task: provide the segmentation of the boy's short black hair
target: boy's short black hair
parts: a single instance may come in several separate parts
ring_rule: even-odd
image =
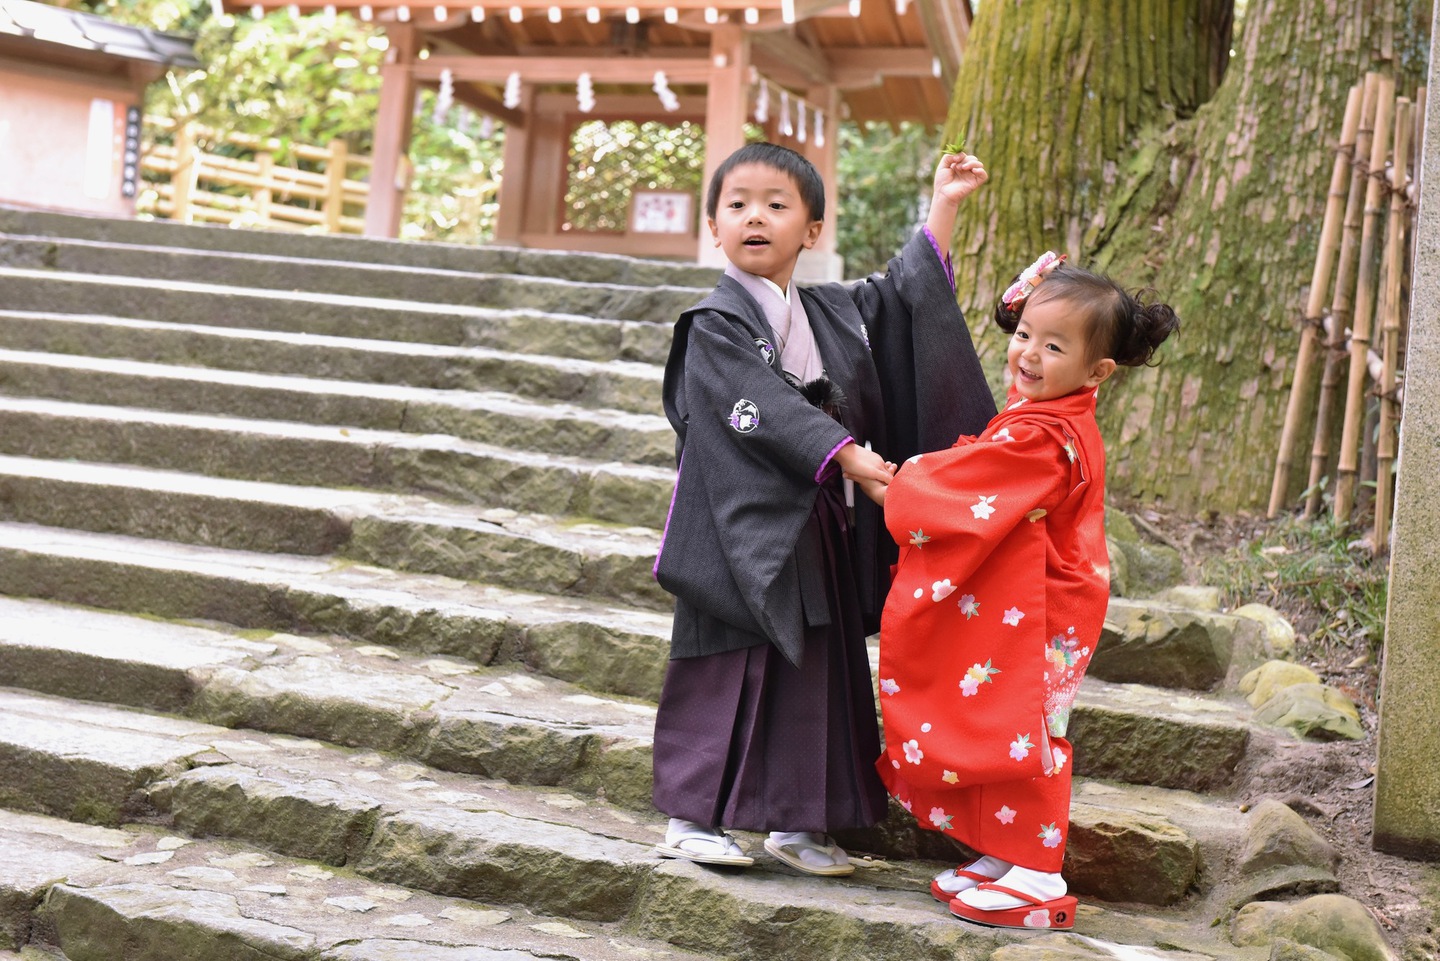
[[[719,195],[725,178],[731,170],[742,165],[757,164],[769,167],[791,176],[796,183],[802,200],[806,205],[812,221],[823,221],[825,212],[825,189],[823,181],[816,167],[804,156],[786,147],[766,142],[752,142],[737,150],[724,160],[716,170],[708,187],[705,210],[708,219],[714,220],[718,207]]]

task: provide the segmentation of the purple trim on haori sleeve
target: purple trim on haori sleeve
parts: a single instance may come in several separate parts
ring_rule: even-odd
[[[930,242],[938,259],[940,259],[945,269],[952,291],[956,289],[956,285],[953,262],[948,252],[942,250],[940,245],[928,225],[923,225],[922,229],[925,235]]]
[[[667,516],[660,543],[652,570],[652,577],[658,581],[658,569],[668,529],[676,499],[680,477],[680,473],[683,468],[683,453],[682,451],[677,469],[675,485],[667,512]]]
[[[829,475],[832,469],[832,462],[838,451],[846,445],[854,442],[853,437],[847,436],[829,452],[817,470],[815,480],[817,484],[822,483]]]

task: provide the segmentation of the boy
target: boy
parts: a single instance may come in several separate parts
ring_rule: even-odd
[[[929,220],[882,274],[857,284],[798,288],[791,282],[800,251],[813,247],[824,224],[825,187],[811,162],[784,147],[754,142],[725,159],[712,178],[706,201],[707,226],[731,263],[713,293],[678,319],[664,381],[664,409],[677,433],[678,477],[654,573],[676,600],[671,657],[657,715],[654,751],[654,804],[672,819],[660,855],[719,865],[746,866],[753,862],[721,826],[767,832],[766,851],[798,871],[825,876],[849,874],[854,868],[828,832],[871,825],[885,816],[887,797],[874,769],[879,742],[865,637],[876,629],[893,553],[875,504],[848,504],[842,477],[883,485],[894,472],[893,463],[982,428],[996,410],[955,297],[947,249],[959,202],[987,179],[982,162],[966,154],[945,155],[937,169]]]

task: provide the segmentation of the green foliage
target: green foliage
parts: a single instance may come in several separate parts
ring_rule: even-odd
[[[565,207],[565,228],[580,231],[625,231],[630,199],[634,190],[678,190],[700,195],[704,164],[704,135],[702,126],[687,121],[675,126],[653,121],[641,123],[626,120],[609,123],[597,120],[581,124],[572,135]]]
[[[1374,556],[1352,526],[1338,525],[1328,516],[1309,520],[1288,515],[1273,522],[1253,540],[1203,563],[1201,581],[1221,588],[1230,604],[1261,602],[1285,613],[1312,648],[1322,649],[1327,657],[1348,649],[1360,656],[1372,657],[1382,648],[1386,613],[1388,564],[1385,558]]]
[[[259,20],[228,16],[206,20],[197,37],[195,51],[207,69],[180,74],[173,71],[166,86],[156,85],[147,109],[183,122],[193,120],[217,130],[238,132],[321,146],[333,139],[343,139],[353,153],[369,153],[380,82],[379,67],[389,43],[381,32],[350,17],[311,16],[293,20],[282,11]]]
[[[449,125],[433,122],[436,94],[426,90],[422,95],[422,114],[428,122],[417,123],[411,150],[414,170],[401,224],[401,236],[405,239],[477,244],[492,240],[498,209],[498,191],[505,128],[497,123],[487,137],[484,122],[465,111],[452,111]]]
[[[210,0],[80,0],[80,2],[58,4],[102,16],[131,25],[148,27],[166,33],[193,35],[210,13]]]
[[[907,121],[894,128],[886,124],[843,123],[838,130],[837,185],[832,185],[832,194],[837,200],[837,252],[844,258],[846,276],[857,277],[882,269],[924,219],[923,202],[928,198],[933,180],[933,167],[938,159],[937,130]]]

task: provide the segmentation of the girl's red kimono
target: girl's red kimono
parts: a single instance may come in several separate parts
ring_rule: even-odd
[[[926,827],[946,833],[977,852],[1038,871],[1060,872],[1067,835],[1071,782],[1071,748],[1064,736],[1075,695],[1100,634],[1109,596],[1109,568],[1103,517],[1104,450],[1095,420],[1096,389],[1088,388],[1055,400],[1030,402],[1016,394],[978,437],[963,437],[951,448],[907,460],[887,490],[886,525],[902,549],[882,619],[879,683],[886,747],[877,767],[889,791]]]

